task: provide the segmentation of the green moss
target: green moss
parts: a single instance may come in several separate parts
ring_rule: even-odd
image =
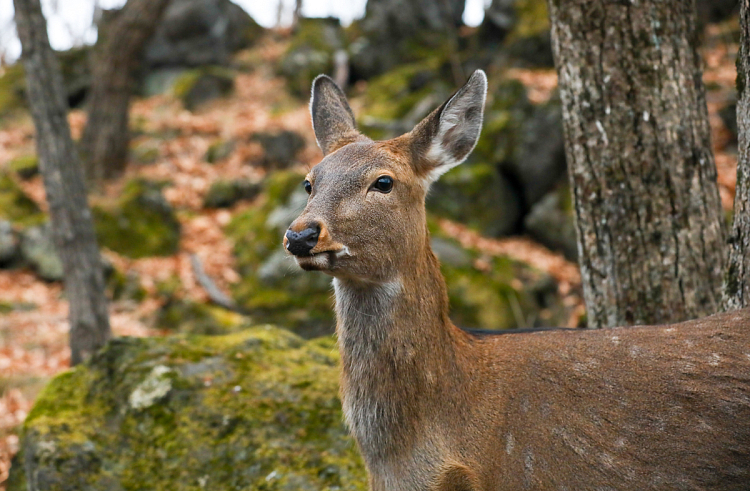
[[[8,165],[8,169],[23,179],[29,179],[39,173],[39,162],[36,155],[28,155],[14,158]]]
[[[456,241],[444,235],[432,219],[430,225],[431,233],[445,244],[436,250],[441,261],[441,269],[447,284],[451,309],[451,317],[456,324],[463,327],[487,329],[504,329],[524,327],[562,325],[567,319],[561,296],[557,293],[557,285],[551,277],[525,264],[502,256],[496,257],[483,256],[478,251],[464,250],[470,261],[448,261],[441,257],[440,250],[450,245],[458,250],[462,250]]]
[[[97,236],[101,244],[118,253],[134,258],[153,256],[166,256],[176,253],[179,247],[180,225],[169,204],[165,201],[157,184],[139,179],[127,182],[119,199],[114,202],[93,206]]]
[[[159,311],[155,324],[155,328],[166,330],[192,334],[214,335],[223,334],[240,329],[248,326],[248,320],[240,314],[215,306],[182,300],[171,299]]]
[[[25,422],[20,465],[13,467],[11,483],[22,482],[24,469],[31,469],[35,476],[45,476],[51,490],[62,490],[74,483],[83,484],[75,489],[225,490],[246,489],[283,490],[366,490],[366,475],[359,455],[343,424],[338,392],[337,354],[331,338],[306,343],[288,332],[265,326],[226,336],[208,337],[195,336],[154,339],[116,339],[88,364],[53,379]],[[143,394],[156,387],[152,397],[134,399],[133,393]],[[13,484],[8,491],[21,490]]]
[[[516,17],[516,21],[514,26],[508,37],[511,42],[519,39],[542,35],[548,33],[550,29],[549,19],[546,0],[515,0],[514,5]]]
[[[0,217],[20,226],[29,226],[41,224],[46,220],[45,215],[34,201],[26,195],[16,182],[8,174],[0,174]]]
[[[23,67],[21,63],[16,64],[0,69],[0,115],[4,115],[25,105],[24,95],[25,89],[25,77]]]
[[[232,90],[234,86],[234,72],[226,68],[218,66],[208,66],[186,71],[177,77],[172,88],[173,95],[182,101],[184,105],[187,109],[192,110],[196,108],[201,104],[210,100],[228,95]]]
[[[440,56],[427,57],[423,62],[399,66],[374,79],[368,83],[364,98],[365,106],[362,112],[371,118],[387,120],[398,120],[404,117],[416,104],[432,94],[438,93],[448,95],[448,85],[440,80],[435,73],[440,67],[444,60]],[[441,102],[435,101],[435,108]]]
[[[334,52],[345,47],[346,39],[338,20],[329,18],[301,18],[287,50],[280,60],[278,67],[278,73],[287,80],[290,91],[300,97],[309,97],[310,86],[314,77],[322,73],[333,73]]]

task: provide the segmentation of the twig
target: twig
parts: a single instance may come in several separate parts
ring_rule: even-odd
[[[211,302],[228,310],[240,313],[246,313],[236,303],[219,289],[211,278],[207,275],[199,258],[196,254],[191,254],[190,259],[192,268],[198,282],[208,295]]]

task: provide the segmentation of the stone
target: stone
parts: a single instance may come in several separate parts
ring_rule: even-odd
[[[244,489],[318,491],[366,491],[367,473],[344,423],[338,392],[338,353],[332,336],[306,342],[287,331],[271,326],[258,326],[225,336],[171,336],[159,338],[115,338],[89,361],[55,377],[40,394],[25,421],[7,487],[8,491],[59,491],[77,489],[93,491],[143,489],[162,491],[178,489],[225,491]]]
[[[156,32],[146,46],[144,58],[148,70],[162,67],[197,67],[207,65],[228,65],[232,54],[256,41],[264,31],[242,8],[228,0],[182,0],[178,2],[171,2],[165,12]]]
[[[567,180],[564,139],[563,134],[561,109],[557,100],[541,106],[535,106],[530,112],[529,116],[523,120],[518,136],[520,141],[515,150],[512,158],[500,162],[500,168],[503,173],[514,177],[522,189],[523,202],[525,208],[531,207],[562,181]]]
[[[39,163],[36,155],[27,155],[25,156],[21,156],[14,159],[8,164],[8,169],[20,177],[22,180],[27,180],[39,174]]]
[[[279,61],[277,69],[278,73],[286,79],[288,89],[294,94],[302,98],[309,98],[311,81],[321,73],[333,74],[335,53],[339,50],[345,49],[345,37],[344,32],[337,18],[301,18],[290,42],[289,46]]]
[[[18,257],[18,239],[10,222],[6,220],[0,220],[0,266],[4,266],[13,262]]]
[[[159,184],[139,179],[135,179],[126,183],[119,198],[115,201],[99,203],[92,207],[95,228],[100,245],[131,258],[172,255],[178,251],[181,226],[171,206],[163,196]]]
[[[229,157],[234,151],[236,146],[236,142],[232,140],[224,141],[226,140],[218,140],[210,145],[204,157],[207,163],[213,164],[217,163]]]
[[[573,214],[570,201],[569,188],[563,185],[560,190],[556,190],[549,193],[541,200],[533,206],[524,220],[525,231],[535,240],[552,250],[559,251],[570,261],[577,261],[578,257],[577,240]]]
[[[304,148],[306,143],[304,138],[296,132],[287,130],[283,130],[275,133],[257,133],[253,134],[252,139],[258,141],[264,149],[264,153],[263,162],[265,167],[272,169],[286,169],[294,165],[296,155]]]
[[[47,281],[62,281],[64,278],[64,271],[62,262],[54,244],[51,224],[48,222],[45,224],[28,228],[22,232],[20,244],[20,250],[22,258],[31,266],[39,277]]]
[[[38,225],[46,221],[46,217],[37,204],[30,198],[25,193],[14,179],[8,174],[0,173],[0,218],[7,220],[19,226],[25,226]]]
[[[239,179],[237,180],[220,180],[213,182],[204,199],[204,207],[211,208],[228,208],[240,201],[247,200],[254,200],[260,193],[263,186],[259,183],[250,181],[246,179]]]
[[[510,234],[518,230],[522,219],[521,198],[511,182],[507,179],[493,166],[488,164],[467,162],[450,171],[433,184],[427,198],[427,208],[431,213],[466,224],[488,237],[496,237]]]
[[[180,75],[175,81],[172,89],[175,96],[181,100],[186,109],[192,111],[196,109],[201,105],[212,100],[228,95],[233,90],[234,84],[234,74],[229,70],[215,66],[208,66],[187,71]]]

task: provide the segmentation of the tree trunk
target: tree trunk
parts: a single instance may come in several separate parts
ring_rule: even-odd
[[[734,206],[734,220],[729,239],[729,251],[727,271],[725,278],[723,304],[724,310],[732,310],[750,306],[750,183],[748,179],[750,175],[750,93],[747,89],[750,83],[750,0],[741,0],[740,11],[741,36],[739,51],[737,57],[737,83],[738,95],[737,114],[738,136],[738,155],[737,176]]]
[[[134,72],[137,67],[147,40],[153,35],[159,20],[169,0],[129,0],[110,22],[99,27],[99,40],[93,54],[92,81],[87,123],[82,140],[82,152],[85,160],[87,177],[91,182],[121,176],[127,162],[129,143],[128,113],[130,98],[134,88]]]
[[[724,234],[699,56],[696,49],[695,0],[643,0],[636,2],[613,2],[605,0],[549,0],[555,61],[559,77],[570,180],[574,198],[579,253],[589,327],[676,322],[714,313],[720,305],[724,249]]]
[[[50,214],[55,244],[64,266],[66,294],[69,302],[70,340],[73,364],[80,363],[105,344],[111,335],[100,256],[87,199],[80,162],[71,138],[67,118],[67,106],[58,62],[49,44],[46,22],[42,13],[39,0],[14,0],[17,31],[23,47],[22,57],[26,74],[28,95],[36,130],[36,143]]]

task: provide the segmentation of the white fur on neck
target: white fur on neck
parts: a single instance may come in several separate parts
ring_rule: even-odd
[[[395,303],[402,290],[401,280],[380,284],[353,284],[335,277],[333,283],[335,291],[339,344],[343,356],[350,361],[348,377],[352,385],[360,387],[367,384],[368,377],[372,377],[373,362],[379,348],[388,334],[388,327],[393,321]],[[386,445],[388,436],[383,430],[388,425],[381,419],[390,412],[375,399],[370,399],[359,391],[355,391],[359,396],[344,397],[343,409],[346,422],[357,439],[363,447],[376,448]]]

